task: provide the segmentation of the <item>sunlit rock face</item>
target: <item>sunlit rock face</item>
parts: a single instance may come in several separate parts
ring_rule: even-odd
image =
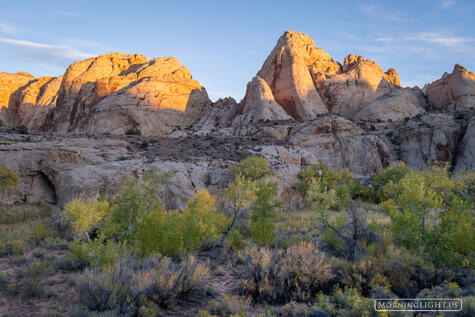
[[[242,123],[254,120],[271,120],[275,121],[280,120],[287,120],[291,118],[284,109],[283,107],[278,104],[275,100],[272,92],[266,81],[256,75],[252,81],[248,83],[246,94],[241,104],[241,109],[240,111],[243,115],[238,119]]]
[[[6,113],[6,121],[11,126],[25,126],[30,130],[41,130],[45,122],[48,112],[55,108],[57,94],[63,77],[59,77],[43,77],[29,81],[28,84],[21,87],[11,94],[8,107]]]
[[[301,121],[314,119],[319,115],[330,112],[338,114],[346,118],[352,119],[369,104],[400,88],[400,81],[396,70],[391,68],[385,72],[374,62],[361,57],[351,54],[346,57],[342,65],[334,61],[328,53],[317,47],[309,36],[299,32],[287,31],[281,37],[255,78],[248,84],[246,95],[241,104],[241,113],[249,113],[248,117],[253,116],[262,118],[263,108],[270,108],[263,113],[275,113],[277,108],[275,103],[281,106],[289,116]],[[420,112],[412,108],[404,112],[410,115]],[[274,120],[271,115],[266,115],[265,119]],[[258,79],[264,81],[259,84]]]
[[[299,32],[287,31],[280,38],[269,56],[264,63],[261,69],[256,75],[264,81],[265,81],[271,92],[275,101],[292,117],[299,120],[307,120],[315,118],[318,114],[327,113],[328,109],[322,100],[315,86],[310,69],[314,69],[326,74],[337,72],[340,66],[335,62],[331,58],[325,51],[316,47],[312,39],[308,36]],[[245,100],[242,110],[249,109],[255,105],[250,103],[251,100]],[[257,85],[251,84],[247,89],[260,89]],[[256,100],[252,100],[256,102],[256,107],[261,107],[260,102]],[[251,95],[260,94],[249,91],[246,95]]]
[[[176,126],[183,126],[194,122],[199,118],[204,107],[210,102],[205,90],[197,81],[192,79],[191,72],[174,58],[159,58],[148,61],[144,55],[128,55],[120,53],[111,53],[75,63],[70,66],[65,73],[58,96],[56,108],[48,118],[45,126],[47,130],[66,132],[123,134],[131,129],[138,130],[143,135],[161,135],[170,131]]]
[[[381,97],[391,92],[400,88],[400,84],[398,74],[394,69],[389,69],[386,73],[374,62],[361,57],[350,54],[345,58],[342,71],[322,80],[318,79],[318,88],[325,102],[328,106],[330,112],[338,114],[346,118],[352,119],[369,104]]]
[[[10,95],[14,92],[19,88],[25,85],[29,82],[34,79],[34,76],[30,74],[25,72],[11,73],[0,72],[0,110],[3,108],[7,108],[9,103]]]
[[[456,64],[451,74],[445,73],[442,78],[429,84],[424,87],[424,91],[430,104],[435,110],[446,111],[469,110],[475,110],[475,74],[469,71],[463,66]]]

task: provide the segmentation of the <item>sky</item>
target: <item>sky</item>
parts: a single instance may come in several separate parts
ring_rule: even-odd
[[[475,72],[475,1],[471,0],[327,1],[272,0],[201,1],[120,1],[63,1],[0,1],[0,72],[28,71],[36,76],[60,76],[71,62],[110,52],[139,53],[151,58],[170,56],[176,57],[207,90],[211,100],[231,96],[239,101],[244,96],[247,83],[258,71],[281,35],[288,29],[308,34],[317,46],[325,50],[337,61],[342,62],[346,55],[353,53],[375,61],[385,70],[393,66],[398,72],[403,86],[420,86],[440,78],[444,72],[452,72],[454,64],[460,64]]]

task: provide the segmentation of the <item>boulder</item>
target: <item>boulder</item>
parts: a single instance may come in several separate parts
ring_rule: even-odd
[[[452,74],[445,73],[442,78],[431,83],[425,86],[423,90],[428,99],[429,104],[436,110],[443,111],[471,110],[475,109],[475,75],[473,72],[469,72],[466,68],[458,64],[455,64]]]
[[[241,101],[240,111],[247,119],[245,121],[249,122],[255,120],[260,121],[270,120],[274,121],[291,119],[282,106],[275,102],[274,97],[270,88],[266,82],[261,77],[255,76],[252,81],[248,83],[246,94],[242,102]]]

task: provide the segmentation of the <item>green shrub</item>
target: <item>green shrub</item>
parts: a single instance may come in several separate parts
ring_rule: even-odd
[[[44,204],[30,204],[8,205],[4,205],[0,204],[0,224],[16,224],[37,220],[51,216],[55,210],[51,206]]]
[[[292,301],[283,306],[279,307],[271,307],[271,316],[282,317],[330,317],[330,315],[322,310],[307,303],[299,303]]]
[[[239,230],[235,229],[232,229],[229,234],[224,241],[224,247],[230,249],[234,251],[237,251],[244,248],[246,246],[246,242],[245,239]]]
[[[293,186],[307,196],[306,197],[309,202],[315,209],[324,210],[332,208],[336,208],[353,196],[358,187],[358,184],[355,180],[353,174],[345,170],[334,170],[329,166],[321,162],[318,164],[312,166],[306,170],[300,172],[299,175],[300,182]]]
[[[229,166],[232,175],[235,176],[240,175],[246,179],[253,181],[258,180],[273,174],[273,171],[268,161],[264,157],[260,156],[248,156],[239,163],[241,164]]]
[[[256,194],[256,198],[251,207],[251,223],[250,225],[251,235],[254,241],[260,246],[269,245],[275,237],[275,228],[274,221],[276,217],[275,209],[280,205],[274,200],[277,193],[277,185],[275,182],[260,180],[262,181],[257,182]]]
[[[37,243],[44,240],[48,237],[51,237],[54,233],[46,226],[44,222],[38,222],[33,225],[33,227],[31,233],[31,239]]]
[[[381,189],[389,183],[397,183],[405,176],[410,172],[410,168],[404,162],[400,162],[400,161],[393,164],[392,166],[385,169],[377,174],[371,179],[371,183],[374,197],[372,201],[379,202],[389,199],[388,195]]]
[[[241,281],[241,287],[244,294],[250,296],[257,301],[264,301],[268,303],[284,303],[292,300],[303,301],[308,301],[320,291],[326,287],[329,281],[333,279],[333,274],[329,265],[324,262],[324,255],[318,250],[314,244],[302,242],[299,245],[291,247],[285,250],[279,249],[272,250],[267,248],[251,248],[247,254],[241,254],[238,260],[242,263],[236,268]]]
[[[344,289],[346,290],[337,289],[333,296],[327,296],[320,293],[317,297],[314,306],[324,311],[329,313],[333,316],[351,317],[372,316],[388,316],[387,313],[379,313],[374,310],[373,300],[362,296],[354,289]],[[392,314],[391,316],[396,316],[396,314]]]
[[[27,246],[27,242],[25,240],[17,239],[11,239],[9,240],[0,240],[0,254],[1,256],[10,255],[21,255],[24,253]]]
[[[224,295],[217,300],[211,301],[210,306],[210,313],[215,315],[224,317],[229,316],[246,316],[247,313],[250,307],[251,302],[250,298],[244,298],[240,296],[235,295],[235,296]]]
[[[426,171],[408,171],[396,184],[391,181],[382,187],[382,191],[388,199],[381,204],[382,208],[387,212],[391,219],[391,227],[394,239],[399,244],[415,252],[421,252],[439,264],[448,265],[458,267],[473,265],[473,252],[475,248],[475,234],[473,230],[473,198],[467,194],[468,181],[450,176],[448,166],[434,166]]]
[[[22,134],[28,134],[28,129],[25,125],[21,125],[17,127],[16,126],[15,131],[16,131]]]
[[[174,210],[169,211],[165,210],[163,206],[145,214],[142,221],[137,224],[137,229],[133,238],[142,256],[156,252],[172,256],[181,253],[187,254],[195,251],[204,243],[209,243],[217,239],[224,229],[226,223],[226,219],[223,213],[215,208],[215,203],[216,199],[205,190],[198,190],[193,198],[189,200],[186,208],[181,212]]]
[[[8,189],[17,185],[19,177],[17,173],[13,172],[10,171],[4,164],[0,163],[0,190],[3,190]]]
[[[125,133],[127,135],[141,135],[141,133],[139,129],[135,128],[130,128],[126,130]]]

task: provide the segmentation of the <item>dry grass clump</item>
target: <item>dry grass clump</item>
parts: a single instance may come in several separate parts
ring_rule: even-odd
[[[139,311],[156,304],[157,309],[174,307],[178,300],[184,299],[195,291],[199,290],[203,287],[203,282],[208,275],[208,271],[206,267],[198,263],[195,258],[191,256],[179,263],[172,262],[169,258],[149,258],[141,262],[132,257],[121,259],[114,265],[100,269],[96,268],[86,271],[80,278],[78,282],[79,301],[89,309],[93,311],[116,311],[122,314],[135,314]]]
[[[327,286],[328,282],[332,280],[334,276],[330,265],[325,263],[325,257],[323,253],[319,251],[315,244],[307,242],[302,242],[299,244],[286,249],[252,248],[245,254],[239,256],[239,260],[242,264],[238,265],[237,271],[241,281],[241,285],[243,293],[250,296],[256,301],[271,303],[285,303],[292,300],[301,301],[308,301]]]

